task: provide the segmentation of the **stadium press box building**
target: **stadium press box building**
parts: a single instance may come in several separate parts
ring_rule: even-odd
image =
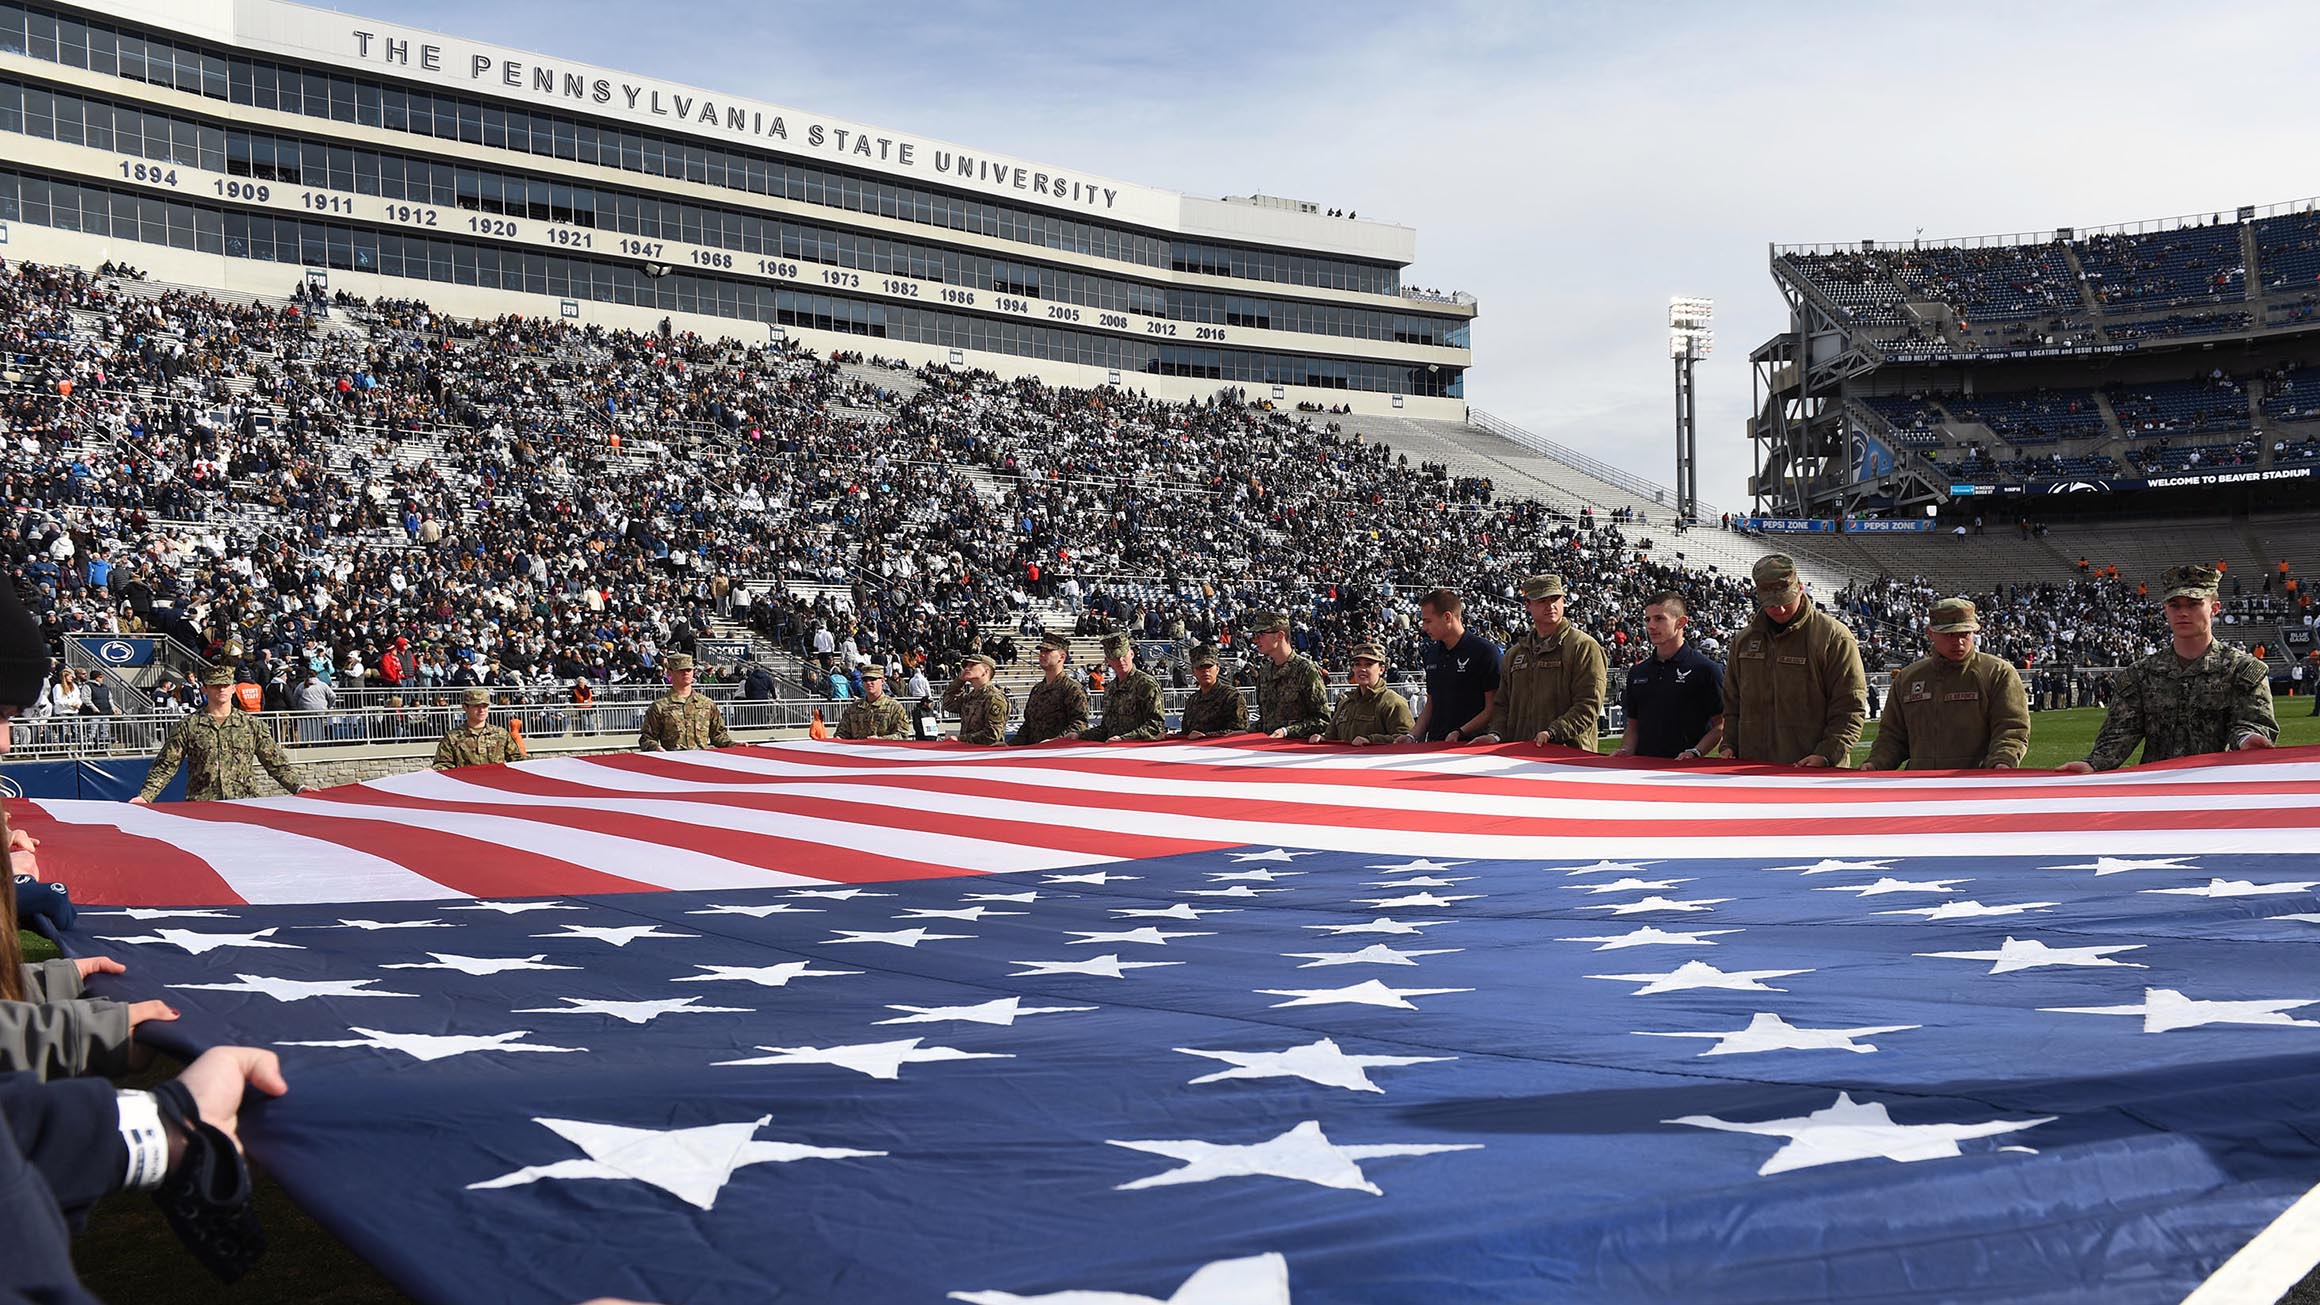
[[[1173,397],[1207,396],[1230,384],[1260,398],[1463,420],[1473,300],[1403,292],[1416,234],[1407,227],[1324,216],[1315,205],[1272,199],[1207,200],[710,90],[274,0],[119,0],[101,5],[25,4],[0,2],[0,254],[90,267],[123,260],[166,282],[279,296],[306,282],[361,295],[420,298],[455,316],[520,313],[649,330],[659,323],[758,343],[776,337],[920,362],[956,362],[1078,387],[1118,383]]]

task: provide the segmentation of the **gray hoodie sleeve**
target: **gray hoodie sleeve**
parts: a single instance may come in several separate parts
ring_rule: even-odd
[[[35,1002],[57,1002],[82,998],[84,984],[74,960],[61,958],[25,964],[22,969],[27,1000]]]
[[[130,1032],[128,1006],[101,998],[50,1002],[0,1002],[0,1071],[26,1071],[47,1080],[90,1075],[112,1076],[126,1071]]]

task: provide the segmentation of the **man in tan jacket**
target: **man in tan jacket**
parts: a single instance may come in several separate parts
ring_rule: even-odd
[[[1473,740],[1478,743],[1512,740],[1568,746],[1591,752],[1598,750],[1598,723],[1606,697],[1607,661],[1599,642],[1570,624],[1565,611],[1567,594],[1560,575],[1546,574],[1525,578],[1521,586],[1533,629],[1508,645],[1502,662],[1499,691],[1492,708],[1488,733]]]
[[[1847,628],[1814,605],[1804,592],[1792,558],[1779,553],[1760,558],[1752,570],[1758,614],[1734,637],[1725,672],[1725,755],[1742,760],[1813,767],[1850,766],[1851,749],[1862,732],[1866,714],[1866,677],[1856,640]]]
[[[1880,721],[1880,731],[1864,767],[1870,770],[1917,769],[2010,769],[2021,765],[2032,728],[2024,686],[2014,666],[1974,647],[1980,627],[1976,605],[1962,597],[1941,599],[1932,606],[1927,624],[1932,653],[1895,673]]]

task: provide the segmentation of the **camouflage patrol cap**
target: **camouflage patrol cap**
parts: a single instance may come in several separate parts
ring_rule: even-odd
[[[1933,604],[1929,613],[1929,628],[1932,633],[1951,634],[1976,632],[1981,629],[1975,604],[1964,597],[1953,597],[1940,600]]]
[[[1106,658],[1122,658],[1132,656],[1134,652],[1133,643],[1127,635],[1115,633],[1106,637],[1103,642],[1103,650]]]
[[[1568,595],[1563,579],[1559,574],[1548,573],[1530,576],[1521,581],[1520,590],[1525,600],[1539,600]]]
[[[2188,565],[2171,568],[2161,576],[2162,601],[2181,596],[2212,598],[2217,596],[2220,583],[2220,573],[2213,567],[2202,565]]]
[[[1801,595],[1801,587],[1794,559],[1788,555],[1775,553],[1763,556],[1756,561],[1752,569],[1755,597],[1759,605],[1781,606]]]
[[[489,690],[481,686],[475,686],[464,689],[461,700],[463,706],[490,706],[491,698]]]
[[[1387,662],[1383,649],[1378,643],[1366,641],[1354,645],[1349,654],[1349,660],[1356,662],[1370,662],[1382,666]]]
[[[1071,637],[1059,631],[1043,631],[1040,637],[1040,643],[1043,648],[1054,648],[1068,653],[1072,645]]]
[[[969,654],[963,659],[962,667],[967,664],[979,664],[987,670],[995,673],[998,665],[991,656],[981,653]]]
[[[236,674],[233,668],[225,665],[215,665],[202,672],[200,683],[205,687],[215,687],[230,686],[236,683]]]
[[[672,654],[665,659],[665,667],[669,672],[690,671],[695,670],[695,660],[692,656],[684,654]]]
[[[872,662],[861,668],[860,675],[865,682],[876,680],[882,681],[887,675],[885,668]]]
[[[1221,665],[1216,648],[1209,645],[1201,645],[1193,650],[1188,663],[1196,669],[1203,666],[1214,667]]]
[[[1291,621],[1289,616],[1281,612],[1262,611],[1249,614],[1245,621],[1247,629],[1253,634],[1272,632],[1288,633],[1291,629]]]

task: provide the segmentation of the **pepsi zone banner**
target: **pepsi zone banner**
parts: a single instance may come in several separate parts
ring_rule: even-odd
[[[2121,1305],[2273,1300],[2312,1265],[2320,1173],[2320,749],[2290,748],[2081,776],[2029,771],[1871,774],[1714,763],[1678,767],[1529,746],[1318,748],[1281,742],[1007,749],[801,742],[710,751],[571,758],[408,775],[254,802],[10,803],[85,903],[66,948],[123,960],[104,994],[170,1000],[169,1044],[255,1043],[279,1050],[293,1090],[246,1113],[242,1136],[293,1197],[417,1301],[564,1305],[602,1295],[693,1304],[1462,1305],[1480,1301]]]
[[[1817,518],[1748,517],[1739,519],[1744,529],[1765,533],[1928,533],[1935,528],[1934,521],[1922,518],[1896,519],[1851,519],[1840,524],[1832,520]]]
[[[71,642],[82,649],[84,653],[98,664],[116,668],[137,668],[151,665],[155,659],[158,641],[150,637],[113,635],[69,635]]]

